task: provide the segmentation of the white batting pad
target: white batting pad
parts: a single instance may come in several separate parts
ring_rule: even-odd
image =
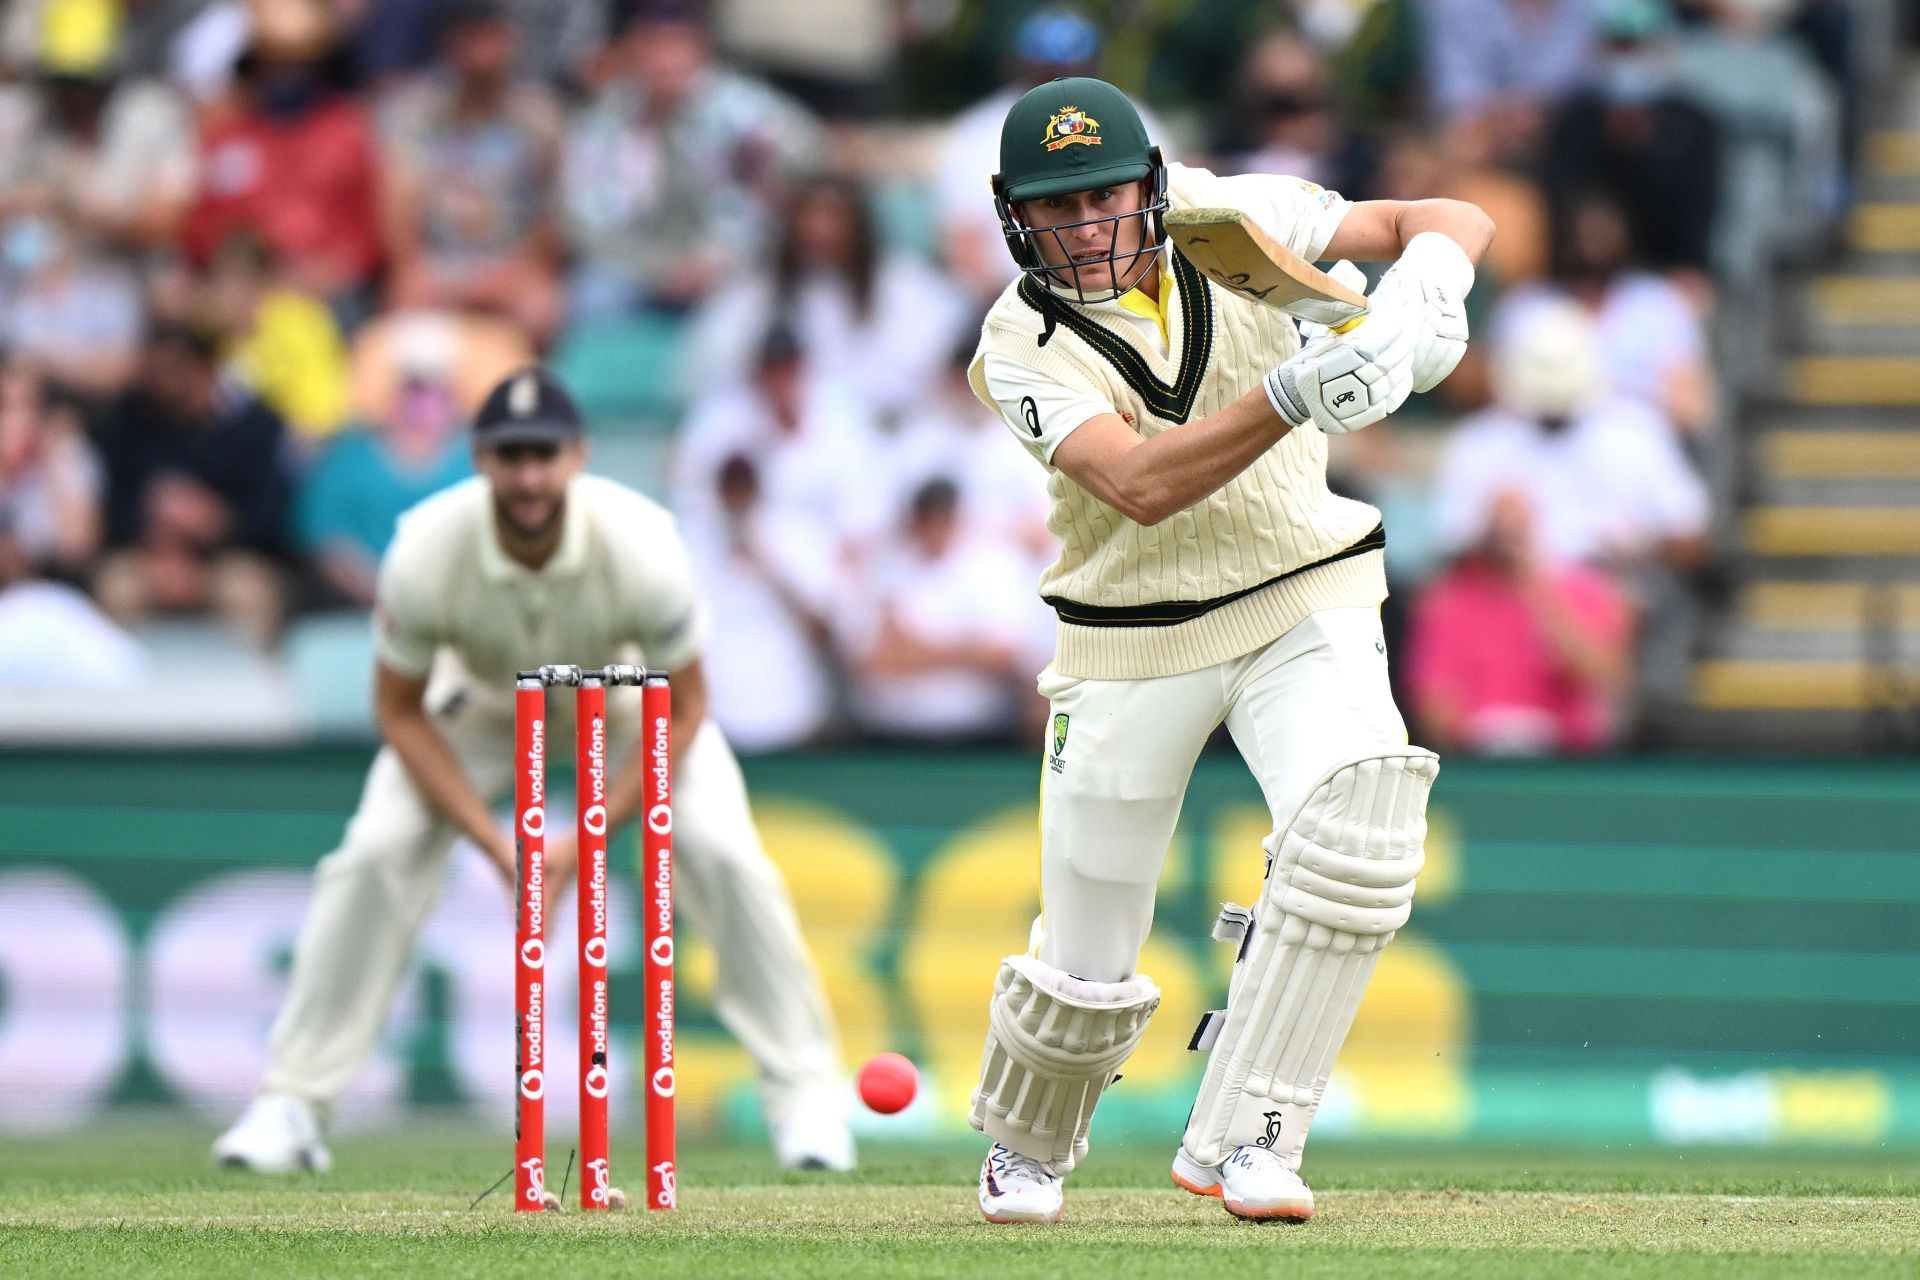
[[[1296,1170],[1311,1121],[1381,950],[1409,917],[1426,831],[1425,808],[1439,759],[1429,751],[1408,749],[1335,767],[1312,791],[1278,839],[1251,935],[1234,969],[1225,1016],[1208,1015],[1194,1044],[1212,1053],[1182,1144],[1199,1165],[1217,1166],[1239,1145],[1271,1148]]]
[[[1012,1150],[1044,1163],[1053,1174],[1066,1175],[1087,1152],[1087,1135],[1097,1100],[1137,1045],[1160,1000],[1159,988],[1144,974],[1113,984],[1080,979],[1026,954],[1006,958],[996,978],[980,1084],[973,1096],[971,1124]]]

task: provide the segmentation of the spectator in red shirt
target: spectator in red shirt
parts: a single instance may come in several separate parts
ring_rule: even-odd
[[[361,106],[337,90],[327,74],[333,30],[322,6],[294,3],[263,10],[278,17],[260,23],[241,68],[236,96],[212,112],[200,131],[201,191],[185,230],[185,247],[198,266],[207,264],[218,245],[235,231],[251,233],[274,249],[296,287],[327,300],[347,322],[364,314],[382,257],[378,202],[378,152],[372,127]]]
[[[1494,499],[1482,539],[1418,598],[1409,635],[1410,679],[1421,741],[1436,747],[1482,754],[1529,755],[1594,752],[1615,744],[1621,727],[1619,704],[1628,682],[1632,635],[1632,615],[1622,593],[1598,570],[1549,562],[1541,553],[1533,530],[1534,515],[1524,494],[1509,490]]]

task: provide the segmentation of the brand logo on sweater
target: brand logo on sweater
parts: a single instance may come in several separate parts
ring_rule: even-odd
[[[1048,152],[1054,152],[1071,145],[1102,145],[1098,122],[1076,106],[1066,106],[1051,116],[1043,141]]]
[[[1024,396],[1020,402],[1020,408],[1022,419],[1031,435],[1038,440],[1043,434],[1036,401],[1033,396]]]

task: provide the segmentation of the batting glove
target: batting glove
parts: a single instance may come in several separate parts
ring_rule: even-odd
[[[1412,386],[1415,391],[1427,392],[1448,377],[1464,356],[1469,335],[1464,303],[1474,281],[1475,268],[1463,249],[1449,237],[1436,232],[1423,232],[1413,238],[1370,297],[1370,311],[1398,307],[1413,313],[1418,334],[1412,359]]]
[[[1405,313],[1386,308],[1347,334],[1322,336],[1266,376],[1264,384],[1269,399],[1278,414],[1295,428],[1310,421],[1328,434],[1344,434],[1370,426],[1402,406],[1412,390],[1411,359],[1418,333]]]

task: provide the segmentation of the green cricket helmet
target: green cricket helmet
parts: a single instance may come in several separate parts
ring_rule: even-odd
[[[1150,144],[1140,114],[1125,94],[1111,84],[1087,76],[1050,80],[1025,93],[1009,110],[1001,133],[1000,170],[991,180],[995,203],[1008,248],[1019,268],[1049,289],[1085,303],[1117,299],[1151,270],[1164,239],[1163,217],[1168,207],[1166,167],[1158,147]],[[1033,228],[1020,221],[1017,202],[1135,183],[1150,179],[1150,196],[1141,210],[1044,228]],[[1109,230],[1108,253],[1075,261],[1059,232],[1105,223]],[[1111,269],[1112,288],[1090,296],[1082,286],[1080,268],[1104,264]],[[1141,247],[1121,252],[1117,246],[1123,222],[1140,219]],[[1036,241],[1053,235],[1065,265],[1048,267]]]

